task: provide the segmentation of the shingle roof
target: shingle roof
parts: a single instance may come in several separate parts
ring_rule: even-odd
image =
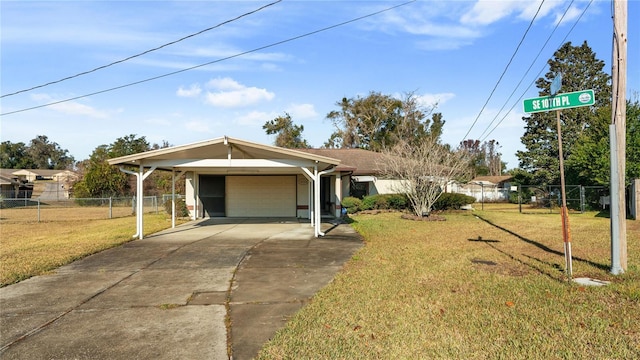
[[[381,153],[360,149],[297,149],[297,150],[327,157],[341,160],[341,164],[336,169],[340,171],[353,171],[353,175],[372,175],[379,174],[380,170],[378,164],[381,160],[383,155]]]

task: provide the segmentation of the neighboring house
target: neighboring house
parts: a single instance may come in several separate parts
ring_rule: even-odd
[[[5,198],[14,198],[18,197],[19,190],[20,186],[20,182],[14,177],[7,177],[3,172],[0,176],[0,197]]]
[[[505,175],[501,176],[479,176],[464,184],[453,184],[447,191],[459,193],[475,197],[478,202],[493,202],[508,201],[511,189],[511,182],[514,178],[509,175]]]
[[[51,180],[56,181],[62,183],[70,183],[78,180],[78,174],[72,171],[68,170],[60,170],[38,169],[20,169],[12,172],[13,175],[17,176],[21,179],[31,182],[38,180]]]

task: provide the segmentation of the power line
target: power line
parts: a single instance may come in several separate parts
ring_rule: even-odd
[[[574,0],[572,0],[565,10],[562,16],[556,24],[554,28],[550,34],[547,38],[545,42],[541,47],[538,53],[531,63],[527,70],[521,78],[517,85],[515,87],[513,91],[504,103],[500,110],[496,114],[492,120],[482,133],[477,137],[483,141],[483,135],[490,129],[494,122],[502,112],[507,105],[507,104],[511,99],[515,92],[520,86],[526,77],[533,66],[540,56],[552,37],[554,35],[560,24],[570,9],[574,2]],[[527,90],[529,89],[531,85],[527,86]]]
[[[198,65],[172,72],[119,86],[91,93],[74,97],[37,106],[17,110],[0,114],[0,116],[4,116],[27,111],[50,106],[87,97],[112,91],[163,78],[217,63],[276,46],[310,36],[355,22],[386,12],[390,11],[417,1],[418,0],[412,0],[397,5],[364,15],[353,19],[329,26],[300,35],[283,40],[233,55]]]
[[[521,100],[529,89],[535,82],[535,79],[524,91],[521,95],[512,106],[509,110],[490,132],[489,131],[486,135],[481,141],[483,141],[504,121],[507,116],[515,107]],[[567,33],[563,39],[560,44],[556,49],[556,52],[563,45],[568,37],[577,25],[590,6],[594,2],[591,0],[589,2],[569,31]],[[536,77],[540,76],[546,67],[546,63],[538,73]]]
[[[524,40],[527,34],[531,28],[541,9],[543,5],[545,0],[542,0],[536,12],[529,25],[516,48],[509,61],[490,94],[477,116],[470,127],[467,132],[461,140],[464,141],[467,137],[473,128],[492,97],[502,79],[506,73],[508,69]]]
[[[89,74],[97,71],[144,55],[163,48],[172,45],[203,33],[217,28],[258,12],[264,9],[282,1],[283,0],[277,0],[252,11],[248,12],[229,20],[223,22],[216,25],[186,36],[176,40],[154,48],[145,51],[111,63],[97,67],[93,69],[85,71],[57,80],[18,91],[0,96],[0,98],[8,97],[51,85]]]

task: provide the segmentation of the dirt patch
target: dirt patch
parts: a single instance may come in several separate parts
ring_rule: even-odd
[[[530,269],[518,264],[499,263],[492,261],[477,259],[473,259],[472,262],[474,264],[474,268],[477,270],[500,275],[518,277],[527,275],[531,272]]]
[[[404,214],[400,217],[408,220],[421,221],[446,221],[446,219],[442,216],[438,215],[433,213],[428,216],[426,216],[420,217],[414,214]]]

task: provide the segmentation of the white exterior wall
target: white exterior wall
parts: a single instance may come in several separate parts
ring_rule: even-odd
[[[378,179],[374,182],[370,183],[370,195],[381,194],[394,194],[399,193],[399,189],[401,188],[402,182],[401,180]]]
[[[303,175],[297,175],[296,184],[297,201],[296,206],[296,216],[299,218],[303,218],[307,219],[310,217],[309,204],[309,196],[310,198],[309,189],[309,185],[310,181]]]
[[[188,211],[189,209],[190,218],[194,220],[201,217],[200,212],[202,206],[197,196],[197,181],[198,177],[197,174],[192,171],[188,171],[185,175],[185,182],[186,186],[185,193],[185,201]],[[196,204],[200,204],[197,207]],[[198,210],[198,213],[195,212]]]

